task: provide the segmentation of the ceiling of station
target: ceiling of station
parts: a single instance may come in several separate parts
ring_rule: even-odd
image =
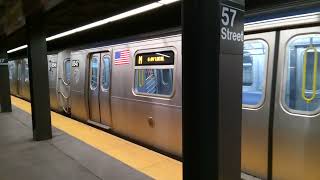
[[[90,23],[103,19],[107,17],[157,1],[158,0],[30,0],[35,1],[45,2],[46,6],[45,17],[45,24],[47,37]],[[166,7],[160,8],[144,14],[135,16],[112,24],[97,28],[92,32],[88,32],[78,33],[77,35],[64,38],[48,43],[49,49],[56,49],[63,44],[65,46],[72,46],[78,43],[90,43],[98,41],[101,37],[105,40],[158,30],[174,27],[179,27],[181,24],[181,3],[177,3]],[[10,26],[5,26],[6,33],[8,37],[8,48],[11,49],[26,44],[26,30],[24,24],[25,23],[23,13],[17,6],[22,2],[29,0],[0,0],[0,25],[9,22]],[[283,0],[246,0],[246,12],[257,12],[272,9],[279,6],[286,6],[304,3],[307,0],[297,0],[293,1]],[[319,2],[319,0],[310,0],[307,2]],[[0,33],[2,28],[0,27]]]
[[[0,0],[0,17],[3,17],[4,16],[5,6],[5,0]]]
[[[48,13],[46,17],[48,23],[47,28],[47,32],[48,36],[74,28],[90,23],[121,13],[156,1],[157,0],[107,0],[109,1],[103,0],[64,0],[60,5],[53,9]]]
[[[46,29],[47,37],[81,26],[90,23],[103,19],[110,16],[148,4],[157,1],[155,0],[95,0],[50,0],[53,1],[60,1],[52,8],[48,9],[45,13],[45,25]],[[26,31],[25,26],[21,26],[21,28],[17,29],[13,34],[10,30],[7,34],[9,40],[8,44],[9,48],[13,48],[26,43],[26,39],[25,37]],[[15,0],[20,1],[22,0]]]

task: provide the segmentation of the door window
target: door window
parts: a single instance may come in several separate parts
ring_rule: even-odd
[[[265,95],[266,71],[267,67],[268,53],[268,46],[266,42],[262,40],[249,40],[244,42],[243,68],[243,81],[242,100],[242,104],[246,107],[256,108],[261,106],[263,104]]]
[[[65,82],[69,84],[71,80],[71,63],[70,59],[66,59],[64,62],[64,76],[65,76],[64,78]]]
[[[97,57],[93,56],[91,60],[91,75],[90,86],[91,90],[95,90],[97,88],[98,84],[98,80],[99,68],[98,70],[99,66],[99,59]]]
[[[29,68],[27,62],[25,65],[25,79],[24,80],[26,83],[29,82]]]
[[[103,58],[103,62],[102,60],[103,65],[102,78],[102,90],[108,90],[110,86],[110,71],[111,67],[110,66],[110,57],[106,55]]]
[[[303,35],[297,36],[289,41],[286,50],[286,56],[285,77],[283,93],[283,103],[290,112],[302,114],[313,114],[319,110],[320,100],[320,65],[319,61],[320,43],[320,34],[311,34],[307,35]]]

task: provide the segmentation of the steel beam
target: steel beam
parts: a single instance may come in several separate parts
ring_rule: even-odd
[[[30,89],[32,112],[33,136],[34,140],[46,140],[52,138],[51,116],[50,113],[49,91],[48,72],[47,52],[46,37],[44,22],[44,16],[40,10],[39,12],[26,17],[27,32],[28,46],[28,57],[30,85]]]
[[[182,42],[183,58],[183,66],[182,70],[183,74],[183,82],[182,86],[183,92],[183,178],[187,179],[240,180],[241,164],[241,150],[242,82],[242,62],[243,40],[243,17],[244,1],[234,0],[183,0],[183,38]]]
[[[11,112],[12,110],[10,92],[10,83],[9,79],[8,62],[8,58],[6,44],[6,37],[0,37],[0,81],[0,112]]]

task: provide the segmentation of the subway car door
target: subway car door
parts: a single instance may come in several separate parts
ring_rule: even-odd
[[[320,180],[320,173],[319,169],[320,165],[320,73],[320,27],[305,28],[280,31],[279,58],[277,80],[275,111],[274,123],[273,164],[273,179],[290,180]]]
[[[111,127],[111,110],[110,106],[111,84],[111,56],[109,52],[105,52],[100,54],[101,61],[100,70],[101,68],[100,77],[100,86],[99,99],[100,107],[101,123],[104,125]]]
[[[71,110],[70,105],[71,85],[71,68],[70,51],[62,51],[58,53],[57,64],[57,84],[56,88],[57,94],[57,101],[59,105],[65,112],[65,113],[69,114]]]
[[[28,60],[29,59],[25,58],[23,60],[24,75],[23,79],[24,93],[24,98],[27,98],[25,99],[29,100],[31,99],[30,94],[30,88],[29,75],[29,71]]]
[[[264,179],[267,179],[268,171],[268,154],[269,148],[268,144],[269,134],[269,119],[271,95],[271,86],[273,70],[274,49],[275,41],[275,32],[246,35],[245,38],[243,56],[243,92],[242,103],[243,107],[242,120],[242,149],[241,153],[242,159],[242,172],[254,176]]]
[[[9,72],[10,86],[10,91],[12,95],[16,95],[16,97],[18,93],[17,82],[17,61],[9,61],[8,64],[9,68]]]
[[[22,97],[23,90],[23,86],[22,82],[23,78],[23,71],[22,73],[23,69],[22,66],[22,62],[21,60],[17,60],[17,77],[18,81],[17,86],[18,84],[17,88],[18,86],[18,96],[21,97]]]
[[[96,122],[100,123],[101,122],[100,113],[99,92],[100,90],[100,80],[99,82],[100,76],[100,60],[101,56],[100,53],[94,53],[96,54],[91,54],[90,59],[90,63],[89,80],[89,104],[90,116],[90,120]]]

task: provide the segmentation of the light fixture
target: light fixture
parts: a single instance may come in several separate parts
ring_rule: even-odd
[[[156,2],[134,9],[128,11],[99,21],[92,23],[61,33],[54,35],[50,37],[46,38],[46,41],[50,41],[64,37],[73,34],[90,29],[112,22],[116,21],[132,16],[146,12],[160,7],[166,5],[174,3],[179,1],[181,0],[161,0]],[[7,53],[11,53],[27,48],[27,45],[24,45],[17,48],[7,51]]]
[[[320,12],[316,12],[312,13],[302,14],[297,15],[281,17],[277,18],[263,20],[259,21],[249,22],[244,24],[244,30],[247,32],[259,30],[274,29],[274,28],[287,27],[297,25],[302,23],[305,24],[311,24],[319,22],[320,14]]]
[[[27,48],[27,45],[22,45],[24,46],[20,46],[16,48],[12,49],[6,52],[8,53],[12,53],[23,49]]]
[[[180,1],[181,0],[161,0],[159,1],[158,2],[158,3],[166,5],[169,4]]]

